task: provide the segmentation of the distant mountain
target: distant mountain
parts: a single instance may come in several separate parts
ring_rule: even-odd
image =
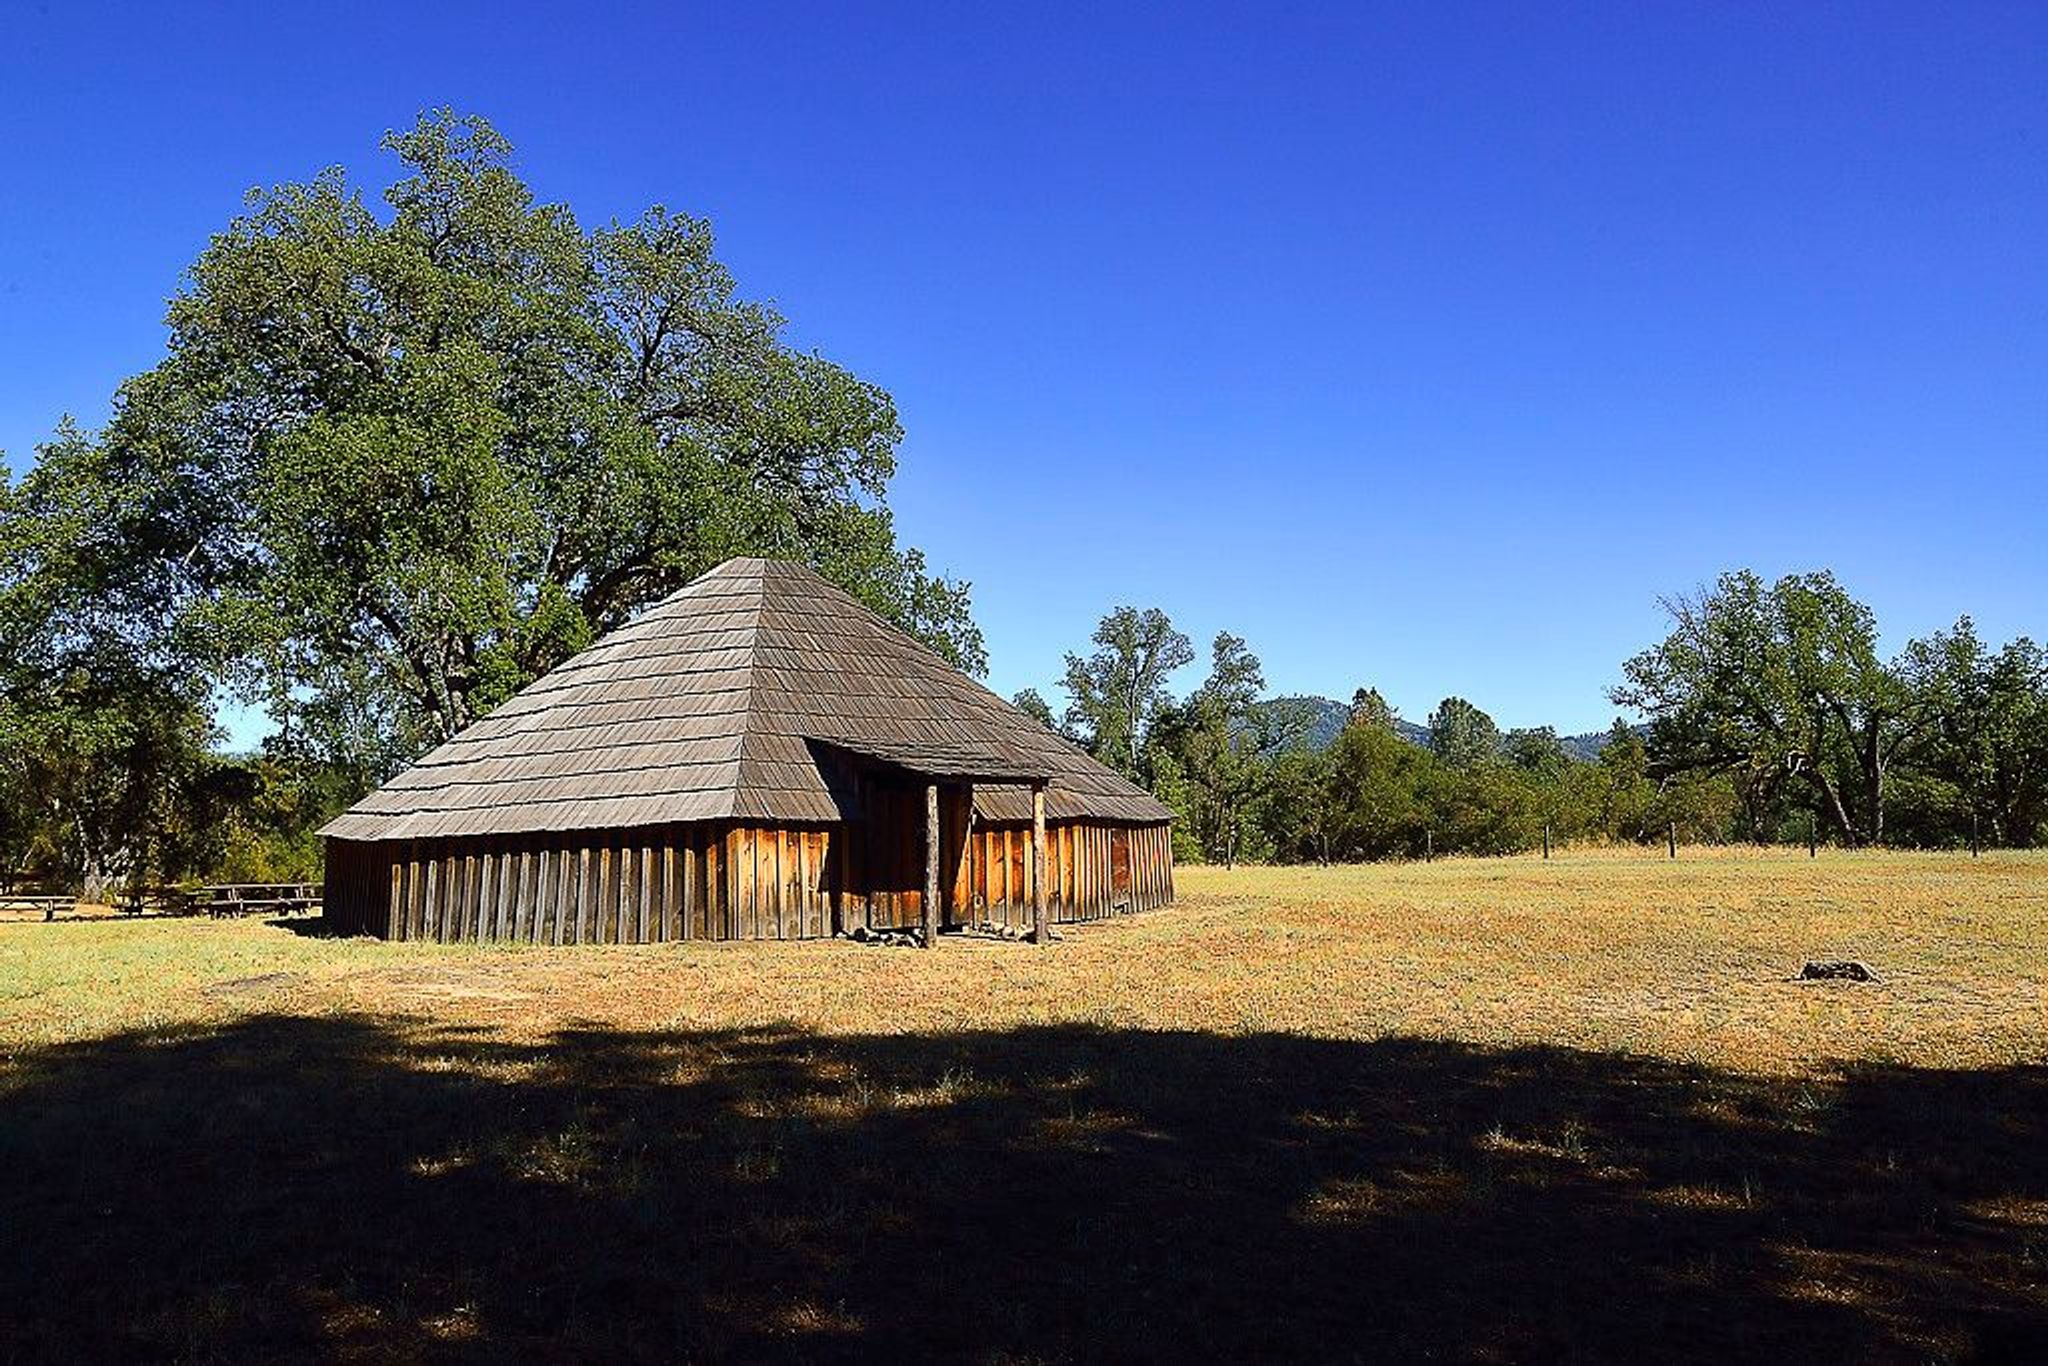
[[[1312,718],[1307,737],[1309,747],[1316,750],[1326,749],[1333,744],[1348,722],[1350,711],[1348,704],[1320,696],[1295,696],[1273,699],[1263,706],[1298,706],[1307,709]],[[1607,738],[1607,731],[1596,731],[1583,734],[1559,737],[1563,746],[1574,758],[1589,761],[1596,759]],[[1427,727],[1398,717],[1395,723],[1396,732],[1412,743],[1428,748],[1429,734]]]
[[[1559,737],[1566,750],[1578,759],[1589,762],[1597,760],[1601,750],[1607,744],[1609,732],[1604,730],[1575,735]]]
[[[1331,699],[1311,696],[1294,696],[1273,699],[1260,705],[1268,709],[1300,707],[1309,713],[1311,720],[1306,739],[1308,748],[1318,751],[1329,748],[1341,733],[1348,718],[1348,707]]]
[[[1312,719],[1306,738],[1308,747],[1315,750],[1327,749],[1334,744],[1348,722],[1350,711],[1348,704],[1321,696],[1292,696],[1272,699],[1262,705],[1269,708],[1304,708]],[[1397,717],[1395,724],[1397,733],[1413,743],[1427,747],[1429,735],[1427,728]]]

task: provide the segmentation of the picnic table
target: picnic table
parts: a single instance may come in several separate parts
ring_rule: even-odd
[[[76,905],[78,898],[70,893],[0,891],[0,909],[40,910],[46,923],[54,920],[59,909],[70,909]]]
[[[196,904],[204,907],[213,917],[238,916],[253,913],[272,913],[287,914],[321,909],[323,888],[317,883],[248,883],[210,885],[199,888],[195,898]]]
[[[166,915],[187,915],[193,911],[194,894],[176,886],[134,885],[123,888],[116,902],[116,908],[124,914],[137,915],[152,911]]]

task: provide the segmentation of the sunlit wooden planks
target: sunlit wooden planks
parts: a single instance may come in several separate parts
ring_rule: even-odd
[[[734,938],[807,939],[862,925],[912,927],[922,922],[926,870],[923,791],[879,791],[869,805],[871,827],[694,823],[598,832],[556,832],[455,840],[329,841],[325,896],[328,915],[338,932],[440,942],[493,941],[539,944],[641,943]],[[939,917],[946,926],[987,919],[1022,931],[1032,928],[1034,895],[1042,879],[1047,917],[1056,924],[1163,906],[1174,897],[1170,831],[1165,824],[1119,827],[1087,822],[1046,823],[1042,872],[1033,858],[1031,827],[970,820],[963,789],[940,794]]]
[[[1170,828],[1164,825],[1120,827],[1068,821],[1045,829],[1045,872],[1047,913],[1054,922],[1080,921],[1166,905],[1172,900]],[[1031,828],[980,823],[972,830],[962,900],[974,916],[1022,931],[1033,927],[1034,873],[1030,854]]]

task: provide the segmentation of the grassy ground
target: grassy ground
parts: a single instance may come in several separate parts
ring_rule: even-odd
[[[2039,1359],[2048,1335],[2048,858],[1685,851],[1680,861],[1621,853],[1333,870],[1183,870],[1175,909],[1071,931],[1053,949],[952,939],[930,953],[833,943],[557,950],[381,945],[252,921],[0,923],[0,1328],[0,1357],[583,1359],[931,1354],[981,1360],[1298,1357]],[[1883,976],[1878,984],[1796,984],[1790,976],[1814,957],[1860,957]]]

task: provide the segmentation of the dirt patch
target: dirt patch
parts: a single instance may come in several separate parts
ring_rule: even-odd
[[[445,969],[403,967],[354,973],[342,979],[351,986],[398,1003],[423,1000],[448,1001],[476,1001],[510,1003],[533,999],[533,992],[510,985],[487,974],[454,972]]]
[[[509,989],[479,987],[450,982],[438,984],[426,984],[413,989],[414,995],[450,1000],[469,1000],[503,1002],[512,1002],[531,999],[532,993]]]
[[[303,978],[301,974],[286,972],[279,972],[240,978],[223,980],[212,984],[205,989],[211,995],[232,997],[261,994],[301,982]]]

